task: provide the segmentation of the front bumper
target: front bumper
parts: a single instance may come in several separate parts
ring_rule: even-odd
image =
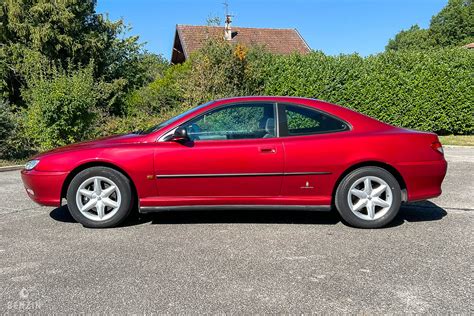
[[[38,171],[34,170],[21,170],[21,177],[28,196],[35,202],[41,205],[48,206],[55,206],[59,207],[61,203],[61,192],[63,184],[69,172],[54,172]]]

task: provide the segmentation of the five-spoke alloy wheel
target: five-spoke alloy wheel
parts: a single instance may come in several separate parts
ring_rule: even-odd
[[[68,207],[73,217],[79,222],[88,227],[102,228],[115,226],[122,222],[129,214],[133,206],[133,197],[129,180],[121,173],[113,169],[105,167],[91,167],[80,172],[73,178],[68,188],[67,195]]]
[[[343,219],[352,226],[363,228],[378,228],[386,225],[395,217],[399,210],[401,201],[401,190],[399,184],[392,174],[383,168],[370,166],[357,169],[346,175],[339,185],[336,192],[335,201],[336,206]]]

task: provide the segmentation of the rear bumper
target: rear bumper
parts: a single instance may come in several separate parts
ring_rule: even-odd
[[[409,202],[421,200],[437,197],[442,194],[441,186],[446,174],[447,168],[447,163],[445,159],[441,160],[419,162],[399,163],[396,167],[400,172],[405,181],[407,187],[408,199]]]
[[[69,172],[50,172],[30,170],[31,171],[23,170],[21,172],[21,177],[26,191],[29,197],[35,202],[41,205],[48,206],[60,206],[61,202],[61,194],[62,186]]]

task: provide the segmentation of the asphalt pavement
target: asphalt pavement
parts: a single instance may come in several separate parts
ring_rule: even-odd
[[[128,221],[123,227],[101,230],[86,229],[72,219],[66,208],[39,207],[29,200],[22,186],[18,171],[0,173],[0,313],[203,313],[391,313],[452,313],[473,314],[474,148],[445,148],[449,165],[442,196],[431,201],[404,205],[391,227],[375,230],[356,229],[344,225],[336,213],[288,211],[196,211],[159,213]]]

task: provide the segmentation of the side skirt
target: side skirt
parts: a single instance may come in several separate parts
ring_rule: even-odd
[[[179,211],[202,210],[279,210],[312,211],[322,211],[326,212],[331,210],[331,205],[193,205],[191,206],[150,206],[140,207],[139,212],[143,214],[156,212],[169,211]]]

